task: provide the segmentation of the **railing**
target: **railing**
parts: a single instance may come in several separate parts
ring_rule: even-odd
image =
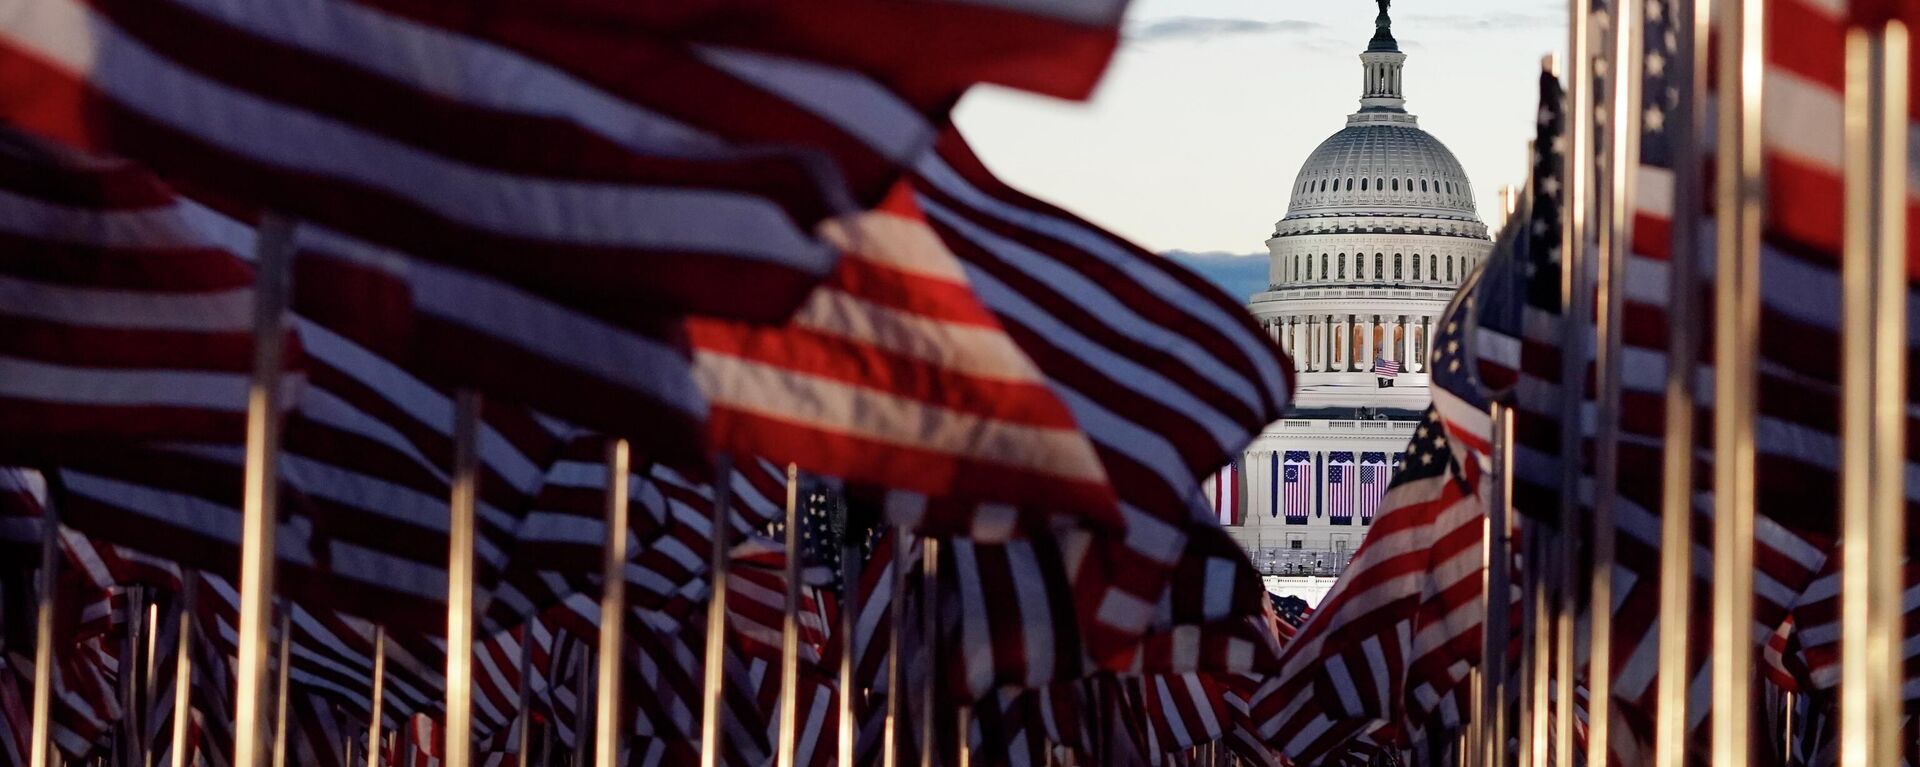
[[[1353,555],[1352,551],[1312,550],[1270,547],[1261,547],[1247,552],[1256,569],[1261,575],[1338,577],[1350,563]]]

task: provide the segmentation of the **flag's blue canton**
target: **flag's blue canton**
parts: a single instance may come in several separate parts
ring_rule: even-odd
[[[1490,402],[1466,361],[1465,350],[1469,321],[1474,316],[1481,297],[1480,282],[1476,284],[1458,298],[1441,319],[1429,356],[1429,368],[1431,384],[1465,403],[1483,409],[1490,409]]]
[[[1543,72],[1540,79],[1540,108],[1537,118],[1528,245],[1520,263],[1527,287],[1528,300],[1535,306],[1555,314],[1561,311],[1561,272],[1562,224],[1560,215],[1565,179],[1566,136],[1565,95],[1558,79],[1551,74]]]
[[[1667,124],[1670,116],[1679,108],[1681,93],[1673,72],[1679,53],[1679,37],[1668,0],[1648,0],[1644,15],[1644,52],[1642,71],[1642,99],[1644,106],[1641,123],[1640,161],[1642,165],[1669,169],[1673,167],[1671,132]]]
[[[1417,428],[1407,447],[1404,463],[1392,477],[1390,488],[1447,474],[1453,475],[1457,480],[1461,478],[1453,458],[1438,411],[1429,407],[1425,418]]]
[[[1343,473],[1344,467],[1339,465],[1334,465],[1329,467],[1328,472],[1328,477],[1330,482],[1338,483],[1343,481]]]
[[[1370,484],[1376,481],[1376,472],[1373,466],[1364,465],[1360,467],[1360,481],[1364,484]]]
[[[1285,482],[1295,482],[1299,481],[1299,471],[1297,466],[1290,465],[1285,467]]]

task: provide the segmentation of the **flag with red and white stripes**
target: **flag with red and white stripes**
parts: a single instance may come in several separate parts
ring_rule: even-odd
[[[1225,466],[1208,481],[1204,488],[1208,503],[1212,510],[1214,519],[1222,525],[1233,526],[1244,524],[1245,499],[1242,494],[1244,480],[1241,469],[1244,462],[1240,459],[1236,459]]]
[[[7,246],[0,264],[0,406],[0,451],[35,463],[62,448],[100,441],[241,439],[252,360],[254,269],[198,224],[204,209],[175,195],[164,183],[134,163],[83,153],[0,128],[0,234]],[[283,386],[289,404],[299,391],[300,345],[289,331],[286,356],[290,376]]]
[[[1282,458],[1279,452],[1273,454],[1277,470],[1275,474],[1279,491],[1275,496],[1280,499],[1281,511],[1287,524],[1305,524],[1313,514],[1316,480],[1311,455],[1306,451],[1285,451],[1284,464],[1280,466]]]
[[[1391,479],[1391,473],[1388,468],[1385,454],[1377,452],[1366,452],[1361,454],[1361,461],[1357,471],[1357,500],[1359,521],[1360,525],[1370,525],[1378,513]]]
[[[905,159],[929,136],[929,119],[882,86],[852,71],[778,54],[690,46],[670,38],[617,36],[613,30],[547,19],[513,3],[479,17],[465,10],[385,2],[227,5],[190,1],[129,7],[64,2],[15,4],[0,55],[0,78],[14,84],[0,117],[60,140],[135,157],[173,178],[409,252],[410,256],[568,299],[573,305],[618,311],[618,305],[781,318],[833,264],[833,251],[810,234],[820,219],[851,203],[847,178],[822,164],[846,147]],[[810,130],[831,130],[838,124],[860,126],[826,134],[852,141],[800,140]],[[740,110],[783,118],[740,125]],[[527,87],[501,89],[499,75],[508,72]],[[779,149],[804,142],[818,150]]]
[[[1197,275],[1048,204],[1007,186],[988,171],[956,131],[948,131],[916,167],[913,184],[919,209],[963,267],[977,295],[1038,368],[1092,442],[1120,506],[1120,523],[1142,532],[1161,532],[1169,522],[1189,515],[1203,479],[1238,455],[1260,428],[1284,415],[1292,394],[1292,364],[1238,302]],[[1140,552],[1149,561],[1167,561],[1171,551]]]
[[[711,406],[710,431],[715,446],[739,456],[798,463],[808,471],[932,496],[968,497],[1087,515],[1102,524],[1115,525],[1113,489],[1091,443],[1044,375],[976,294],[979,288],[919,210],[910,187],[902,183],[873,211],[832,221],[822,229],[844,254],[838,267],[784,326],[768,327],[698,318],[688,322],[697,379]]]
[[[1267,745],[1304,764],[1338,753],[1353,739],[1376,728],[1404,729],[1404,716],[1429,704],[1415,695],[1428,680],[1412,676],[1433,665],[1430,656],[1460,657],[1462,648],[1478,643],[1480,531],[1485,510],[1477,494],[1479,466],[1454,461],[1439,415],[1431,409],[1408,447],[1409,464],[1394,480],[1383,511],[1347,569],[1301,631],[1283,650],[1282,668],[1247,694],[1249,714]]]
[[[1336,451],[1328,454],[1326,465],[1327,476],[1326,495],[1329,521],[1337,525],[1348,525],[1353,523],[1355,508],[1356,483],[1353,474],[1356,467],[1353,451]]]

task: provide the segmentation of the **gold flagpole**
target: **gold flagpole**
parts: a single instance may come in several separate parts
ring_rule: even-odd
[[[1844,150],[1845,210],[1843,277],[1842,400],[1842,584],[1840,734],[1842,763],[1851,766],[1898,764],[1902,754],[1900,739],[1903,671],[1903,613],[1905,410],[1906,235],[1908,104],[1908,40],[1905,25],[1894,19],[1881,26],[1853,27],[1847,34]]]
[[[1764,0],[1723,0],[1718,4],[1719,104],[1717,239],[1715,278],[1714,369],[1714,607],[1712,745],[1714,767],[1744,767],[1751,762],[1754,654],[1753,639],[1756,373],[1759,321],[1759,256],[1763,207],[1762,110]]]
[[[281,600],[282,610],[279,623],[279,642],[277,662],[275,695],[276,705],[272,759],[272,767],[285,767],[287,746],[290,650],[292,642],[290,617],[294,608],[289,600]]]
[[[375,625],[373,636],[374,651],[372,673],[371,713],[369,721],[368,738],[369,745],[367,767],[379,767],[379,746],[383,724],[385,660],[385,631],[383,626]]]
[[[1610,78],[1606,119],[1595,121],[1610,133],[1602,149],[1605,190],[1599,201],[1596,347],[1596,382],[1595,487],[1592,514],[1592,563],[1589,589],[1588,764],[1605,765],[1609,760],[1612,698],[1612,583],[1618,532],[1613,509],[1619,497],[1619,454],[1623,383],[1624,297],[1633,233],[1634,189],[1639,163],[1643,29],[1639,2],[1614,1],[1611,33],[1607,40]]]
[[[937,722],[936,709],[938,701],[939,675],[937,668],[938,628],[937,591],[939,541],[929,537],[923,540],[920,614],[922,621],[921,639],[924,671],[926,675],[920,691],[922,708],[919,724],[920,767],[934,767],[938,761],[938,745],[935,733]]]
[[[959,706],[956,710],[957,754],[957,767],[971,767],[971,750],[970,737],[972,714],[971,706]]]
[[[1584,389],[1590,352],[1589,323],[1593,313],[1591,210],[1593,205],[1595,142],[1594,117],[1595,89],[1592,17],[1586,0],[1571,0],[1570,9],[1569,76],[1566,80],[1568,149],[1562,162],[1566,176],[1562,200],[1560,355],[1560,466],[1559,551],[1553,571],[1556,596],[1554,640],[1553,765],[1563,767],[1573,764],[1575,746],[1573,697],[1579,671],[1576,667],[1576,633],[1581,607],[1578,592],[1580,555],[1578,529],[1585,511],[1582,504],[1584,423]]]
[[[908,580],[907,573],[911,534],[897,524],[892,531],[894,552],[890,566],[891,588],[889,610],[891,625],[890,650],[888,659],[886,708],[883,737],[883,767],[902,767],[900,752],[905,714],[905,663],[903,658],[906,614],[904,596]]]
[[[797,466],[790,462],[786,468],[785,540],[786,554],[784,565],[785,591],[784,595],[777,748],[776,754],[778,767],[795,767],[798,735],[797,707],[799,662],[799,628],[801,560],[797,480]]]
[[[176,671],[171,739],[171,767],[186,767],[191,714],[192,674],[192,645],[195,616],[198,575],[192,572],[185,572],[182,579],[183,584],[179,604],[179,633],[176,651]]]
[[[704,661],[703,698],[705,709],[702,725],[701,767],[719,767],[721,722],[724,715],[724,660],[727,617],[727,588],[730,569],[730,534],[731,458],[722,455],[716,457],[711,526],[712,544],[710,563],[711,594],[709,604]]]
[[[237,767],[252,767],[260,763],[265,743],[268,672],[269,632],[275,588],[277,509],[277,467],[280,451],[280,389],[285,321],[295,225],[291,220],[271,213],[263,218],[257,231],[253,380],[249,391],[244,468],[237,649],[234,759]]]
[[[472,682],[475,521],[479,464],[479,436],[482,402],[478,392],[462,389],[457,395],[454,429],[454,458],[450,499],[447,637],[445,763],[449,767],[466,767],[471,764],[472,734]]]
[[[531,755],[531,709],[532,701],[531,680],[535,622],[530,617],[523,627],[523,635],[519,645],[518,671],[519,675],[517,695],[519,705],[516,721],[517,767],[529,767]]]
[[[608,485],[605,513],[606,536],[603,559],[603,593],[600,607],[598,693],[596,716],[596,767],[618,767],[623,740],[620,716],[623,661],[623,628],[626,606],[624,587],[627,556],[630,467],[630,444],[624,439],[612,439],[607,446]]]
[[[850,533],[844,529],[847,514],[842,513],[843,527],[841,546],[841,608],[836,633],[842,638],[838,674],[839,689],[838,702],[838,734],[837,765],[853,765],[857,736],[857,708],[855,704],[858,693],[854,662],[855,647],[854,640],[860,606],[857,599],[861,552]],[[836,500],[840,509],[844,512],[844,499]]]
[[[1689,698],[1693,672],[1690,656],[1693,613],[1693,549],[1695,414],[1695,379],[1699,349],[1699,256],[1701,248],[1699,217],[1704,211],[1704,168],[1701,153],[1708,90],[1706,80],[1711,0],[1673,0],[1674,28],[1680,46],[1675,67],[1682,92],[1673,122],[1675,141],[1671,253],[1666,311],[1670,331],[1664,399],[1663,476],[1661,517],[1659,657],[1655,719],[1655,767],[1686,767]]]
[[[1509,523],[1511,513],[1512,411],[1504,404],[1494,403],[1491,410],[1492,442],[1492,468],[1489,479],[1488,515],[1485,529],[1486,553],[1484,582],[1485,612],[1483,621],[1482,656],[1477,718],[1481,722],[1476,731],[1480,738],[1473,746],[1478,750],[1480,767],[1506,767],[1507,699],[1507,646],[1510,638],[1509,623],[1511,584],[1511,561]]]
[[[1531,716],[1526,719],[1530,737],[1527,742],[1529,767],[1547,767],[1551,764],[1552,668],[1554,653],[1554,623],[1548,575],[1552,567],[1553,547],[1545,530],[1536,521],[1527,530],[1529,556],[1525,576],[1530,583],[1528,616],[1531,622],[1531,701],[1529,707]]]

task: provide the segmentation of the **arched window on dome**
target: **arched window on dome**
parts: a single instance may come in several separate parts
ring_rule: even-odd
[[[1354,177],[1350,177],[1346,180],[1345,191],[1353,191],[1354,185]]]
[[[1391,183],[1391,190],[1397,192],[1400,188],[1399,179],[1393,179]]]
[[[1417,281],[1421,278],[1419,276],[1421,269],[1421,255],[1417,253],[1412,255],[1412,271],[1413,279]]]
[[[1445,273],[1447,281],[1452,282],[1454,279],[1454,261],[1452,256],[1448,256],[1446,259],[1446,268]]]
[[[1336,267],[1336,278],[1345,280],[1347,259],[1347,255],[1341,252],[1338,256]]]
[[[1320,279],[1325,280],[1328,276],[1328,272],[1329,258],[1328,254],[1323,253],[1321,258],[1320,271]]]
[[[1437,255],[1430,257],[1429,264],[1429,281],[1437,281],[1439,278],[1439,260]]]
[[[1368,180],[1363,177],[1360,180],[1360,187],[1361,191],[1368,191]]]
[[[1381,178],[1376,177],[1374,180],[1375,189],[1381,191],[1385,191],[1386,187]]]
[[[1414,180],[1411,178],[1407,178],[1405,187],[1408,192],[1412,192],[1414,188]]]
[[[1385,277],[1384,264],[1384,253],[1376,253],[1374,265],[1374,280],[1383,280]]]
[[[1394,272],[1393,279],[1400,282],[1403,278],[1403,258],[1402,254],[1396,253],[1394,263]]]
[[[1427,180],[1422,178],[1419,182],[1419,188],[1422,193],[1426,193],[1428,190]]]

